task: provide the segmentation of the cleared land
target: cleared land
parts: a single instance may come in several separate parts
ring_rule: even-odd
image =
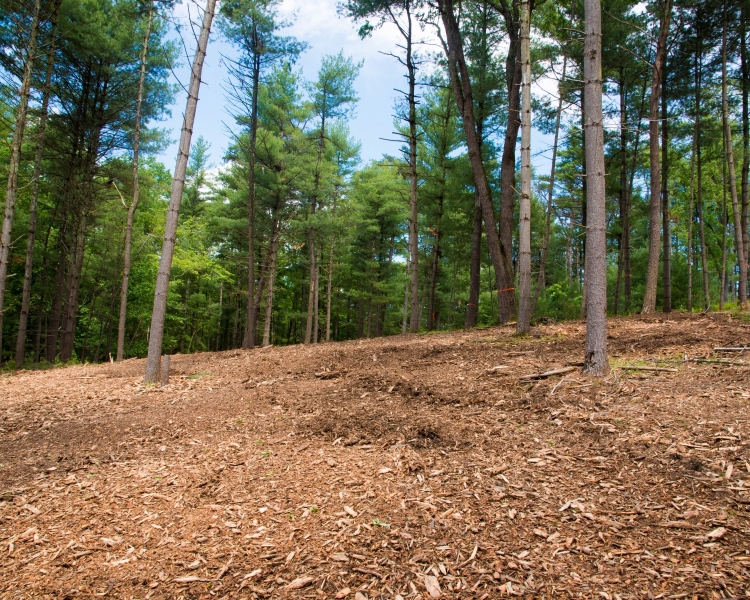
[[[537,380],[520,380],[526,375],[565,367],[582,358],[584,327],[580,322],[539,326],[525,339],[514,338],[511,328],[173,357],[171,383],[163,389],[142,385],[143,360],[8,374],[0,378],[0,598],[254,598],[433,598],[497,598],[509,595],[544,598],[750,598],[750,356],[715,352],[714,346],[748,346],[750,325],[722,316],[661,316],[612,320],[610,329],[613,374],[599,382],[575,370]],[[667,370],[625,370],[622,365],[656,366]],[[691,362],[684,358],[734,362]]]

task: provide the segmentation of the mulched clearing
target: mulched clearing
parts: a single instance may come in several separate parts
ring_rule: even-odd
[[[750,459],[749,444],[750,358],[713,352],[714,346],[747,345],[750,326],[722,315],[675,315],[610,321],[611,375],[603,380],[589,379],[577,370],[539,380],[521,381],[520,376],[561,368],[582,358],[585,329],[580,322],[535,327],[530,338],[514,338],[512,328],[172,357],[171,384],[161,389],[142,385],[143,360],[8,374],[0,379],[0,593],[2,598],[373,598],[499,598],[509,596],[544,598],[750,598]],[[631,371],[621,367],[635,364],[671,368],[677,371]],[[686,357],[736,362],[689,362]]]

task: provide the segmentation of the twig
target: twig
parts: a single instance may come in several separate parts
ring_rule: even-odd
[[[673,368],[657,367],[640,366],[628,365],[624,365],[619,368],[633,370],[649,371],[672,372],[678,372],[678,370]]]
[[[540,379],[549,377],[555,375],[567,373],[576,370],[576,367],[564,367],[566,368],[557,369],[541,373],[537,373],[524,376],[518,378],[523,381],[526,380]]]
[[[750,350],[750,347],[716,347],[715,346],[714,351],[735,352],[741,352],[745,351]]]

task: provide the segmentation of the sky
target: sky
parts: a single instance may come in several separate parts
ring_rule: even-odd
[[[384,152],[395,153],[400,144],[385,141],[379,138],[392,138],[394,98],[398,95],[393,88],[404,86],[404,71],[394,59],[379,53],[383,49],[391,50],[400,37],[395,28],[388,27],[375,31],[371,37],[361,41],[357,33],[358,26],[349,19],[337,16],[336,0],[284,0],[281,7],[281,15],[294,18],[294,25],[279,32],[309,43],[309,48],[299,59],[296,66],[307,80],[315,80],[323,56],[337,53],[342,50],[356,61],[365,61],[355,85],[359,98],[355,113],[349,124],[352,136],[361,142],[361,157],[364,162],[380,158]],[[204,67],[194,132],[193,141],[201,134],[211,145],[211,161],[215,166],[221,163],[224,152],[231,141],[230,128],[234,126],[225,96],[227,73],[222,56],[234,57],[238,54],[220,34],[218,27],[213,26]],[[182,125],[186,95],[181,89],[172,108],[172,117],[159,124],[171,131],[170,137],[172,142],[159,157],[167,165],[173,164],[177,151],[177,142]],[[194,2],[184,2],[178,7],[176,15],[180,23],[187,25],[188,8],[195,22],[198,14]],[[174,72],[183,86],[187,87],[190,71],[183,52],[180,67]],[[183,34],[192,58],[194,47],[192,32],[183,28]]]
[[[282,0],[280,14],[294,23],[280,32],[308,43],[309,48],[299,59],[296,66],[306,80],[315,80],[323,56],[342,52],[357,61],[364,61],[355,85],[359,98],[354,116],[349,121],[351,135],[362,144],[360,155],[363,162],[378,159],[385,153],[396,154],[401,145],[381,138],[393,138],[393,103],[399,95],[393,88],[405,88],[405,69],[392,57],[384,55],[382,51],[394,51],[402,38],[394,26],[387,24],[363,41],[358,37],[358,24],[337,14],[337,0]],[[214,23],[205,62],[194,129],[193,142],[201,134],[211,145],[211,164],[218,167],[232,138],[230,129],[235,127],[228,110],[229,104],[225,97],[227,73],[222,56],[234,57],[238,54],[222,36]],[[172,108],[172,117],[159,124],[169,130],[172,143],[157,157],[169,166],[175,163],[177,143],[182,124],[186,95],[181,89]],[[551,137],[534,132],[532,139],[533,165],[544,172],[548,169]],[[176,19],[186,27],[189,13],[195,23],[203,15],[196,10],[195,0],[184,0],[176,9]],[[190,72],[187,60],[183,53],[180,67],[174,71],[181,84],[187,87]],[[182,28],[191,59],[194,49],[193,36],[189,29]],[[533,93],[542,93],[555,87],[551,82],[538,81]],[[198,0],[202,8],[205,0]]]

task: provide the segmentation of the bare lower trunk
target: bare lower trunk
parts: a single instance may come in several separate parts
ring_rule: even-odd
[[[472,250],[470,260],[469,287],[469,292],[464,327],[466,329],[477,326],[478,316],[478,309],[480,282],[481,260],[482,220],[482,211],[479,198],[476,197],[473,223],[472,242]]]
[[[319,340],[319,297],[320,265],[320,256],[316,256],[316,264],[315,279],[316,283],[314,301],[314,321],[313,336],[312,343],[317,344]]]
[[[33,12],[33,18],[26,53],[23,76],[19,93],[19,103],[16,113],[14,135],[11,143],[6,191],[4,215],[0,240],[0,362],[2,362],[2,341],[5,293],[8,267],[10,259],[10,250],[12,242],[12,229],[17,198],[18,175],[21,159],[21,151],[27,118],[27,113],[31,82],[37,46],[37,37],[39,26],[41,0],[35,0]]]
[[[696,142],[696,136],[694,132],[691,154],[690,167],[690,181],[689,200],[687,246],[687,303],[686,307],[688,312],[692,312],[692,286],[693,264],[693,230],[695,203],[695,164]]]
[[[221,330],[223,311],[223,280],[220,284],[219,297],[219,307],[217,325],[217,331],[215,348],[217,352],[220,350],[221,336]]]
[[[33,269],[34,248],[37,225],[39,186],[48,113],[51,79],[54,67],[55,46],[58,18],[59,1],[54,7],[54,11],[52,15],[52,26],[48,43],[47,64],[37,139],[31,199],[29,211],[29,221],[21,307],[15,357],[16,368],[20,368],[24,360],[30,304]]]
[[[334,262],[334,240],[332,240],[330,245],[328,275],[326,299],[326,341],[330,341],[331,327],[332,292],[332,285]]]
[[[660,167],[659,138],[659,97],[662,80],[662,71],[666,57],[666,45],[671,13],[671,0],[665,0],[663,13],[661,17],[660,34],[658,39],[651,86],[649,119],[650,151],[650,203],[649,226],[649,251],[642,313],[650,313],[655,311],[656,301],[660,245],[661,171]]]
[[[620,233],[618,247],[618,269],[614,300],[614,314],[619,315],[619,301],[624,262],[624,248],[629,227],[627,211],[626,212],[627,200],[627,108],[624,74],[624,69],[620,67],[618,84],[620,105],[620,188],[619,201]]]
[[[127,299],[131,266],[132,233],[135,213],[139,202],[139,182],[138,178],[139,158],[139,147],[141,124],[141,114],[145,80],[147,55],[153,14],[153,4],[149,3],[146,32],[144,38],[141,59],[140,74],[135,119],[133,150],[133,199],[128,210],[125,237],[124,254],[124,264],[121,288],[116,361],[122,361],[124,357],[125,330],[127,315]]]
[[[727,92],[727,6],[725,1],[724,5],[723,26],[722,61],[722,105],[725,145],[729,180],[729,184],[734,223],[735,239],[735,249],[737,254],[739,275],[738,290],[738,299],[741,310],[747,309],[748,266],[745,257],[745,252],[743,244],[743,234],[736,180],[731,126],[729,115]]]
[[[407,329],[407,325],[409,309],[409,301],[410,279],[410,268],[411,268],[409,255],[407,256],[406,267],[406,280],[404,294],[404,303],[402,321],[402,329],[401,333],[406,335]],[[359,337],[362,337],[360,332]]]
[[[747,7],[746,3],[741,3],[740,30],[740,59],[741,63],[742,113],[743,157],[741,176],[741,216],[743,243],[745,254],[745,263],[749,263],[750,245],[750,234],[749,230],[750,222],[750,192],[748,188],[748,177],[750,173],[750,73],[747,54],[746,32]]]
[[[521,183],[519,227],[519,305],[516,332],[520,334],[528,333],[530,329],[531,309],[531,150],[531,68],[530,45],[530,0],[521,0],[521,20],[520,35],[521,41],[521,93],[522,97],[521,108],[522,133],[521,150]]]
[[[504,5],[503,16],[509,37],[509,45],[506,57],[506,88],[508,96],[508,121],[504,137],[501,161],[501,189],[499,229],[500,256],[501,266],[498,277],[498,290],[509,290],[498,292],[499,321],[503,323],[512,320],[516,312],[512,258],[513,254],[512,237],[514,222],[516,187],[516,148],[521,120],[521,87],[522,71],[519,7],[519,0],[514,0]]]
[[[662,143],[662,164],[661,185],[662,207],[663,251],[663,312],[667,313],[671,312],[672,306],[671,271],[671,229],[668,176],[669,159],[668,152],[668,137],[669,133],[668,122],[667,77],[665,63],[662,76],[662,121],[661,125]]]
[[[407,28],[405,38],[408,87],[409,123],[409,168],[410,188],[409,253],[412,266],[411,275],[411,300],[409,330],[413,333],[418,332],[420,327],[419,279],[418,254],[418,236],[417,159],[417,125],[415,88],[416,84],[416,70],[413,56],[412,41],[412,19],[407,5]]]
[[[587,204],[586,267],[586,302],[587,306],[586,339],[584,371],[600,376],[608,371],[606,309],[607,305],[606,250],[606,196],[602,99],[601,16],[600,0],[584,0],[585,20],[584,65],[584,88],[586,111],[585,123],[586,131],[585,137]]]
[[[270,338],[274,293],[274,289],[278,248],[278,242],[280,231],[277,221],[272,224],[272,234],[267,281],[268,279],[267,288],[263,340],[263,347],[270,346]]]
[[[251,115],[250,140],[250,147],[248,151],[248,301],[246,311],[246,326],[243,341],[243,348],[252,349],[255,345],[255,337],[257,306],[255,299],[255,231],[254,227],[255,205],[255,156],[258,122],[258,100],[260,69],[260,55],[256,52],[253,56]],[[254,22],[254,34],[256,26]]]
[[[78,229],[76,233],[76,243],[73,256],[70,264],[68,292],[65,307],[60,349],[60,359],[63,363],[67,362],[72,358],[74,349],[75,329],[78,311],[78,299],[84,259],[87,218],[85,207],[79,218]]]
[[[156,282],[154,304],[150,329],[149,344],[145,376],[145,383],[157,383],[160,379],[160,362],[166,313],[168,288],[174,251],[180,206],[184,188],[186,171],[201,79],[201,75],[214,13],[216,0],[207,0],[201,31],[192,66],[191,79],[171,193],[165,228],[161,258]]]

